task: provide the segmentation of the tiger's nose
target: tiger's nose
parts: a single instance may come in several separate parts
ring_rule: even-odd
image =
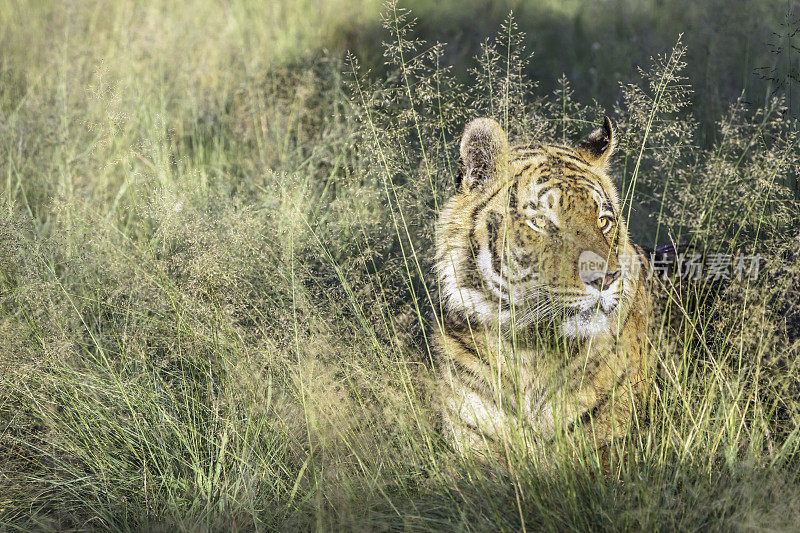
[[[621,273],[619,269],[618,271],[606,273],[605,276],[600,276],[594,280],[591,281],[587,284],[601,292],[606,289],[618,279]]]

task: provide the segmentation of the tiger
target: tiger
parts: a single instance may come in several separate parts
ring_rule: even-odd
[[[608,172],[608,162],[616,147],[615,131],[608,117],[576,147],[542,143],[510,146],[506,132],[496,120],[484,117],[471,120],[464,129],[459,146],[459,175],[454,196],[442,206],[435,230],[435,270],[438,287],[433,341],[439,397],[439,409],[445,433],[456,450],[471,450],[483,456],[500,452],[519,435],[529,451],[542,450],[559,435],[582,432],[600,449],[627,431],[641,406],[652,364],[648,342],[653,328],[653,303],[647,286],[649,265],[644,250],[631,242],[616,189]]]

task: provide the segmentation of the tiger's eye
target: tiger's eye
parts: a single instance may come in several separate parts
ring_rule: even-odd
[[[541,232],[546,226],[546,219],[544,215],[537,215],[532,218],[526,221],[529,226],[533,229]]]
[[[598,219],[598,224],[600,228],[604,233],[609,231],[613,225],[613,219],[608,216],[603,216]]]

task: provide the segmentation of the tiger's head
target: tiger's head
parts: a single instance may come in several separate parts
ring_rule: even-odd
[[[444,206],[438,223],[436,267],[443,311],[483,323],[522,328],[537,324],[554,324],[566,338],[586,338],[613,333],[624,318],[639,282],[640,257],[629,239],[617,192],[606,171],[608,159],[614,151],[615,139],[610,120],[606,117],[603,124],[576,148],[547,144],[510,147],[502,126],[491,118],[476,118],[466,126],[460,145],[461,178],[457,184],[457,194]]]

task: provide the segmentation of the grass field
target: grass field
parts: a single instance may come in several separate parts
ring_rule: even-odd
[[[5,530],[576,530],[794,530],[800,522],[800,202],[796,83],[796,18],[785,3],[620,1],[584,2],[409,2],[417,23],[401,8],[372,0],[184,2],[0,0],[0,529]],[[763,255],[759,278],[659,289],[657,363],[652,393],[633,432],[617,444],[623,461],[604,473],[597,453],[581,442],[566,442],[542,457],[530,457],[512,442],[504,464],[485,464],[453,451],[441,436],[431,395],[430,312],[437,288],[431,271],[433,227],[440,204],[453,193],[458,137],[467,120],[485,114],[499,119],[517,141],[556,140],[575,144],[605,115],[612,117],[622,137],[613,167],[635,238],[643,244],[696,240],[713,253]]]

